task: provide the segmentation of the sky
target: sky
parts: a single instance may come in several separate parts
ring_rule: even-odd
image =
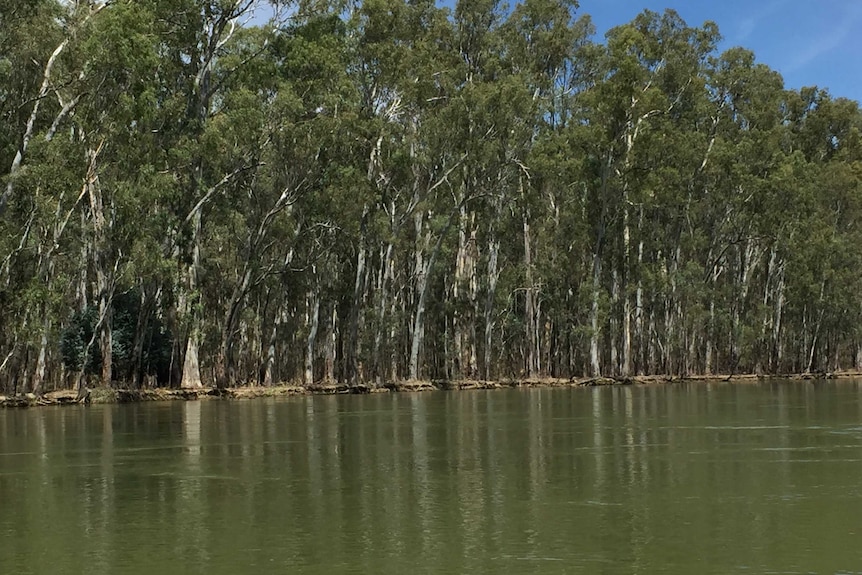
[[[844,97],[862,102],[862,0],[580,0],[578,14],[590,14],[596,27],[597,39],[601,40],[608,29],[630,21],[644,9],[661,12],[668,8],[676,10],[689,26],[699,26],[709,19],[717,24],[723,38],[719,46],[720,51],[736,46],[742,46],[752,51],[758,61],[781,73],[787,88],[796,89],[811,85],[827,89],[833,97]],[[439,5],[453,6],[456,0],[438,0]],[[257,16],[261,23],[265,20],[266,10]],[[519,0],[509,0],[511,6]]]
[[[709,19],[717,24],[723,38],[719,46],[720,52],[735,45],[751,49],[758,61],[781,73],[786,87],[796,89],[806,86],[826,88],[832,96],[862,101],[862,0],[580,0],[579,14],[590,14],[600,39],[610,27],[631,21],[643,8],[661,12],[668,8],[676,10],[689,26],[699,26]]]

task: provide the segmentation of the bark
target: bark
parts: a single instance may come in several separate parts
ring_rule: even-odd
[[[611,375],[618,375],[620,370],[618,340],[617,334],[620,332],[620,322],[616,314],[612,313],[609,319],[609,342],[610,366],[609,370]],[[612,275],[611,292],[611,300],[612,310],[616,311],[619,307],[620,295],[620,275],[618,270],[614,269],[611,274]]]
[[[622,137],[624,149],[621,169],[616,169],[616,174],[622,181],[621,205],[622,225],[622,256],[620,277],[615,277],[613,304],[617,307],[621,299],[621,324],[622,329],[621,354],[616,353],[616,337],[613,333],[611,340],[613,357],[611,363],[621,376],[629,376],[632,372],[632,309],[628,286],[631,275],[630,248],[631,242],[630,215],[631,176],[634,149],[646,121],[661,112],[657,110],[651,110],[641,115],[637,115],[636,110],[642,95],[648,91],[652,84],[651,78],[639,94],[632,96],[630,106],[627,111],[625,128]],[[667,111],[673,109],[673,103]]]
[[[388,320],[390,324],[387,330],[387,318],[393,316],[395,303],[390,294],[391,287],[394,280],[393,244],[389,241],[381,251],[381,260],[377,275],[377,319],[375,331],[373,357],[375,377],[378,385],[385,379],[394,378],[395,373],[392,368],[395,353],[390,353],[388,360],[384,360],[384,336],[388,335],[388,347],[394,343],[394,320]]]
[[[94,327],[92,335],[85,347],[80,369],[77,375],[77,381],[76,388],[78,393],[77,397],[79,401],[87,395],[86,378],[86,369],[93,349],[96,341],[99,337],[102,330],[102,325],[106,318],[103,312],[108,310],[100,307],[100,314]]]
[[[222,389],[230,385],[233,378],[233,348],[238,321],[245,297],[249,287],[252,272],[247,259],[243,269],[240,282],[235,286],[230,298],[222,325],[220,345],[216,363],[216,386]]]
[[[704,349],[704,373],[708,375],[713,374],[713,350],[714,346],[713,339],[713,334],[715,322],[715,302],[712,298],[709,305],[709,323],[706,330]]]
[[[495,324],[494,319],[494,314],[497,284],[499,279],[500,273],[498,267],[498,256],[500,247],[500,243],[492,230],[490,234],[488,250],[487,277],[487,289],[484,313],[484,376],[486,380],[492,379],[493,374],[491,366],[492,361],[493,337]]]
[[[102,358],[101,381],[103,386],[111,386],[113,378],[113,355],[112,351],[113,345],[113,336],[111,306],[111,302],[107,294],[100,302],[100,315],[104,315],[100,337],[100,349]]]
[[[467,261],[468,275],[468,309],[470,313],[466,336],[468,340],[465,346],[466,357],[464,362],[468,367],[467,377],[474,378],[478,375],[477,328],[477,322],[479,306],[479,285],[476,264],[479,259],[478,248],[475,225],[475,212],[471,217],[471,230],[468,244]]]
[[[658,364],[660,353],[661,353],[659,336],[656,327],[656,310],[651,308],[649,314],[647,331],[650,334],[648,340],[648,365],[647,369],[648,373],[658,373]]]
[[[5,190],[0,198],[0,217],[2,217],[7,204],[13,193],[15,181],[15,177],[19,171],[33,135],[41,103],[50,90],[53,68],[58,58],[68,45],[70,39],[66,38],[54,49],[43,70],[41,86],[36,97],[19,146],[13,159],[8,175],[8,179]]]
[[[634,314],[635,338],[638,347],[637,362],[636,368],[639,375],[643,375],[645,360],[644,352],[647,336],[644,332],[644,311],[643,282],[639,273],[637,281],[635,293],[635,307]],[[644,243],[642,239],[638,245],[638,268],[641,269],[643,264]],[[643,213],[641,210],[640,221],[640,225],[643,226]]]
[[[366,234],[367,219],[369,211],[368,205],[364,206],[356,259],[356,269],[353,293],[351,305],[347,340],[345,344],[345,375],[347,380],[351,385],[357,383],[360,379],[358,371],[357,359],[359,348],[359,327],[361,311],[363,304],[363,296],[366,279],[366,261],[367,257]]]
[[[523,234],[525,278],[525,341],[526,345],[525,370],[528,377],[535,378],[538,374],[538,346],[536,298],[533,273],[532,244],[529,210],[523,212]]]
[[[632,374],[632,338],[631,331],[632,319],[631,300],[627,290],[631,275],[630,252],[631,233],[629,225],[629,197],[628,183],[624,186],[623,201],[623,255],[621,281],[618,297],[622,297],[622,330],[621,359],[619,371],[619,375],[626,377]]]
[[[278,340],[279,329],[282,323],[286,320],[287,313],[282,304],[277,310],[274,317],[268,340],[266,358],[265,358],[263,378],[263,385],[268,387],[273,385],[275,381],[276,359],[276,348]]]
[[[459,211],[455,210],[450,217],[445,227],[439,235],[430,255],[426,260],[417,249],[416,260],[416,291],[418,295],[415,305],[408,370],[408,379],[415,381],[419,376],[419,356],[425,333],[424,321],[429,282],[429,276],[434,266],[441,249],[443,241],[454,222]],[[430,244],[431,230],[429,229],[426,235],[425,244]],[[417,234],[421,229],[421,224],[417,224]]]
[[[684,375],[688,376],[693,374],[696,372],[697,352],[697,338],[696,325],[692,325],[690,329],[686,330],[687,348],[686,358],[684,364],[685,366]]]
[[[430,228],[426,233],[424,240],[419,240],[422,236],[423,216],[418,213],[415,219],[417,242],[414,257],[415,290],[416,298],[411,334],[411,343],[408,367],[408,376],[410,380],[418,380],[419,368],[419,355],[424,335],[424,325],[425,305],[428,288],[428,276],[433,263],[431,257],[425,258],[425,252],[430,241]],[[425,248],[421,247],[420,242],[425,244]],[[436,256],[436,248],[433,255]]]
[[[128,373],[126,375],[133,388],[141,388],[144,381],[143,376],[144,372],[143,359],[143,352],[147,330],[157,297],[149,296],[149,289],[142,282],[139,287],[140,291],[140,297],[139,308],[136,320],[135,332],[133,338],[132,355]]]
[[[336,376],[335,369],[337,350],[337,311],[336,306],[332,303],[330,312],[327,319],[327,324],[326,335],[324,341],[324,370],[323,379],[327,382],[336,382]]]
[[[45,378],[46,366],[46,360],[48,340],[48,334],[51,327],[50,316],[46,311],[43,326],[36,366],[31,387],[31,392],[38,396],[42,394],[43,390],[43,383]]]
[[[28,117],[25,129],[9,170],[5,189],[0,197],[0,218],[4,214],[6,206],[14,191],[15,177],[20,169],[35,131],[35,127],[42,101],[46,98],[52,89],[52,78],[55,64],[68,45],[71,38],[68,36],[59,43],[49,57],[42,71],[42,78],[39,90],[33,102],[33,107]],[[51,139],[60,122],[71,110],[77,102],[77,98],[65,104],[61,104],[61,109],[48,131],[47,140]],[[82,26],[107,6],[108,2],[98,4],[91,4],[87,13],[79,25]],[[74,32],[70,31],[69,36]]]
[[[236,26],[236,19],[247,13],[253,6],[253,0],[240,0],[230,3],[224,10],[215,10],[205,18],[200,33],[197,53],[191,57],[192,87],[188,94],[187,118],[190,122],[191,132],[198,136],[203,133],[211,111],[211,103],[220,86],[213,83],[212,75],[218,51],[232,36]],[[198,150],[191,159],[191,173],[187,187],[189,200],[196,201],[183,223],[192,227],[192,238],[191,242],[192,262],[185,271],[187,278],[187,290],[184,300],[189,303],[190,296],[196,297],[200,267],[200,241],[203,205],[219,190],[248,168],[244,167],[227,174],[220,182],[208,188],[204,187],[203,158]],[[199,349],[201,321],[199,311],[186,307],[182,311],[189,326],[190,334],[187,341],[181,384],[182,388],[196,388],[202,385],[200,372]],[[220,347],[216,370],[216,384],[220,386],[226,385],[228,357],[221,352],[230,351]],[[227,349],[230,347],[230,335],[228,335]]]
[[[752,281],[763,250],[753,238],[746,238],[740,253],[740,277],[737,301],[733,307],[732,322],[733,341],[731,347],[731,357],[734,364],[732,371],[734,371],[740,360],[741,346],[741,315],[747,308],[748,295],[751,288]]]
[[[818,300],[818,309],[817,318],[808,351],[805,372],[810,373],[814,369],[816,356],[824,314],[823,303],[825,292],[826,279],[821,280],[820,293]]]
[[[192,259],[191,264],[185,267],[184,273],[187,285],[181,287],[181,312],[186,317],[189,324],[180,384],[182,388],[202,388],[199,357],[200,320],[199,313],[196,309],[196,302],[192,302],[190,294],[196,294],[198,287],[198,275],[200,267],[200,246],[201,216],[198,210],[193,216]]]
[[[674,375],[674,351],[676,347],[676,342],[678,325],[676,321],[678,316],[676,312],[677,290],[677,272],[679,248],[677,248],[674,256],[670,256],[670,262],[665,264],[663,272],[667,278],[670,288],[670,292],[665,299],[664,312],[665,310],[665,341],[663,347],[664,351],[661,363],[661,369],[667,374]]]
[[[309,329],[306,343],[305,364],[303,381],[306,386],[314,383],[314,374],[315,344],[319,327],[320,301],[320,295],[318,289],[313,289],[309,291],[306,300],[306,305],[308,312],[307,324]]]
[[[108,261],[110,246],[109,230],[113,227],[113,215],[108,217],[98,167],[99,157],[104,145],[104,140],[98,146],[87,151],[88,167],[85,186],[89,200],[89,211],[92,227],[92,240],[88,245],[96,279],[95,285],[100,317],[99,344],[101,355],[101,382],[103,386],[110,386],[113,379],[113,314],[112,310],[116,269],[119,264],[119,259],[111,266]]]
[[[592,273],[591,299],[590,318],[590,364],[591,376],[596,377],[601,376],[601,369],[599,339],[600,335],[599,322],[599,304],[601,284],[600,285],[602,270],[602,258],[597,248],[593,256]]]
[[[779,265],[778,274],[777,285],[775,289],[776,293],[774,300],[773,314],[772,335],[772,353],[773,359],[769,368],[774,372],[780,371],[783,360],[783,342],[782,337],[784,301],[785,299],[785,267],[783,262]]]
[[[609,192],[609,179],[613,162],[613,154],[609,152],[603,163],[600,188],[601,214],[596,225],[596,237],[592,255],[591,284],[591,301],[589,319],[590,323],[589,366],[590,374],[594,377],[601,377],[602,371],[600,341],[601,333],[599,320],[603,255],[606,227],[606,220],[608,216],[608,206],[607,199]]]
[[[193,389],[202,387],[202,382],[200,374],[200,365],[198,353],[199,347],[199,332],[197,328],[193,328],[187,340],[182,371],[181,387],[186,388]]]
[[[469,321],[464,309],[467,289],[466,284],[468,280],[470,263],[470,256],[467,243],[468,229],[467,216],[463,208],[459,216],[458,245],[455,260],[455,270],[452,285],[452,300],[454,307],[452,316],[453,346],[453,351],[451,355],[447,353],[454,361],[451,377],[469,377],[465,359],[465,345],[469,345],[465,332]]]

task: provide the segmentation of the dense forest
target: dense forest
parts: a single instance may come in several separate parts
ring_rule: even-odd
[[[447,9],[430,0],[277,3],[252,0],[0,0],[0,392],[21,393],[89,385],[186,387],[325,382],[379,384],[399,380],[810,372],[862,367],[862,118],[858,103],[817,88],[785,89],[782,78],[743,47],[718,52],[719,30],[710,22],[694,28],[673,12],[647,12],[599,37],[575,0],[526,0],[510,8],[493,0],[464,0]]]

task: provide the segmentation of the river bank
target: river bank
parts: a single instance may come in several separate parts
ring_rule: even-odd
[[[135,390],[108,388],[90,388],[81,398],[75,390],[60,390],[48,392],[43,395],[25,394],[14,396],[0,396],[0,408],[21,408],[54,405],[98,404],[211,399],[247,399],[282,396],[355,394],[469,390],[485,390],[542,387],[579,387],[621,385],[656,385],[688,382],[739,383],[751,383],[769,379],[799,381],[804,380],[811,381],[862,378],[862,371],[841,371],[843,372],[772,375],[742,374],[728,375],[670,376],[597,377],[564,379],[555,378],[512,379],[491,381],[479,380],[425,380],[390,382],[377,387],[365,384],[351,385],[340,383],[325,383],[309,385],[243,386],[224,389],[205,387],[194,389],[172,389],[160,388]]]

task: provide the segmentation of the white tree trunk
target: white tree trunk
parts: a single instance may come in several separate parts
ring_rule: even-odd
[[[498,268],[498,257],[500,245],[500,241],[493,236],[489,239],[487,273],[488,280],[484,318],[484,378],[490,380],[492,376],[492,370],[491,365],[494,325],[494,307],[496,295],[496,289],[500,274]]]
[[[601,256],[595,252],[593,259],[593,270],[590,317],[590,325],[591,329],[590,342],[590,361],[591,375],[595,377],[601,376],[600,348],[599,343],[599,314],[600,284],[602,263]]]
[[[319,321],[320,301],[319,294],[316,290],[312,290],[308,295],[307,300],[309,331],[306,344],[306,351],[304,375],[304,385],[311,385],[314,381],[315,342],[319,326]]]
[[[194,308],[194,304],[190,302],[188,296],[184,295],[181,300],[182,313],[189,318],[190,325],[181,378],[181,388],[198,388],[202,387],[199,358],[200,319],[199,314]],[[201,227],[201,219],[200,210],[193,215],[192,261],[186,270],[186,294],[195,294],[197,289],[200,254],[199,238]]]

